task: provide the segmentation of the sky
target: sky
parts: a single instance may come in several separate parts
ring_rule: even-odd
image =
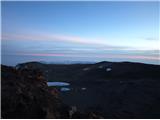
[[[53,1],[44,2],[22,1],[3,1],[1,5],[2,26],[1,47],[2,64],[10,65],[14,65],[25,62],[34,61],[56,62],[71,61],[87,61],[91,62],[108,61],[124,61],[139,62],[153,64],[160,64],[159,47],[160,49],[159,33],[159,12],[160,2],[152,1],[148,2],[142,1],[136,1],[132,2],[126,1],[121,2],[117,1],[111,1],[95,2],[91,1],[67,2],[63,1],[59,2]]]

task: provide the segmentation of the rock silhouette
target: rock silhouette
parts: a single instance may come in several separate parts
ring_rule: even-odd
[[[52,88],[49,89],[45,80],[42,73],[38,70],[33,69],[29,69],[17,70],[11,67],[3,66],[4,65],[1,66],[2,72],[2,89],[1,93],[2,103],[2,118],[61,118],[62,116],[61,114],[63,106],[59,98],[58,97],[56,89]]]

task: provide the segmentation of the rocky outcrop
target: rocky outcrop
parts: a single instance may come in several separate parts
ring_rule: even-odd
[[[49,89],[47,85],[47,81],[43,78],[43,74],[38,70],[34,69],[27,69],[17,70],[11,67],[3,66],[2,64],[1,69],[2,74],[1,87],[1,110],[2,118],[67,118],[68,113],[67,112],[68,107],[63,105],[61,101],[58,97],[58,93],[57,92],[54,88],[50,89]]]
[[[33,118],[31,119],[37,118],[35,119],[56,118],[101,118],[103,117],[97,115],[97,114],[89,112],[84,113],[77,110],[76,106],[70,106],[63,104],[63,103],[59,97],[59,92],[54,88],[50,88],[47,86],[47,82],[42,72],[39,70],[35,68],[27,68],[19,69],[2,65],[1,66],[1,73],[2,77],[1,84],[1,112],[2,118],[8,119],[8,118],[12,119],[16,118],[27,119]]]

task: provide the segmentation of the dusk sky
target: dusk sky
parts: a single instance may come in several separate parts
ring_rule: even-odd
[[[1,42],[2,50],[2,64],[11,65],[15,65],[18,63],[33,61],[59,62],[64,61],[88,61],[92,62],[105,61],[129,61],[156,64],[160,64],[159,49],[160,44],[159,37],[159,12],[160,2],[110,2],[50,2],[31,2],[2,2],[2,44]]]

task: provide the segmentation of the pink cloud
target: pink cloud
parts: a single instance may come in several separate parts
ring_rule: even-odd
[[[59,41],[71,43],[84,44],[92,45],[96,46],[105,47],[105,49],[115,49],[119,48],[123,49],[127,47],[121,46],[119,46],[109,45],[106,40],[100,39],[94,39],[84,38],[76,36],[63,35],[51,34],[47,34],[43,33],[35,34],[31,33],[33,34],[2,34],[2,40],[12,40],[29,41],[40,41],[44,42],[48,41],[53,42],[59,42]]]
[[[130,59],[136,59],[151,60],[160,60],[160,56],[151,56],[137,55],[123,55],[119,54],[115,55],[116,54],[112,55],[91,55],[85,54],[87,55],[83,54],[85,55],[74,54],[70,54],[56,53],[21,53],[17,55],[19,55],[35,56],[37,56],[48,57],[46,56],[55,57],[53,56],[58,57],[81,57],[96,58],[94,59],[99,58],[113,58],[117,59],[115,58]]]
[[[22,53],[17,55],[21,55],[34,56],[44,56],[42,57],[51,56],[60,56],[58,57],[62,56],[62,57],[66,55],[64,54],[60,54],[56,53],[58,54],[52,53],[53,54],[45,53]]]
[[[158,56],[151,56],[137,55],[107,55],[103,57],[110,58],[121,58],[134,59],[143,59],[146,60],[144,59],[153,60],[160,60],[160,57]],[[101,57],[102,57],[102,56],[101,55]]]

